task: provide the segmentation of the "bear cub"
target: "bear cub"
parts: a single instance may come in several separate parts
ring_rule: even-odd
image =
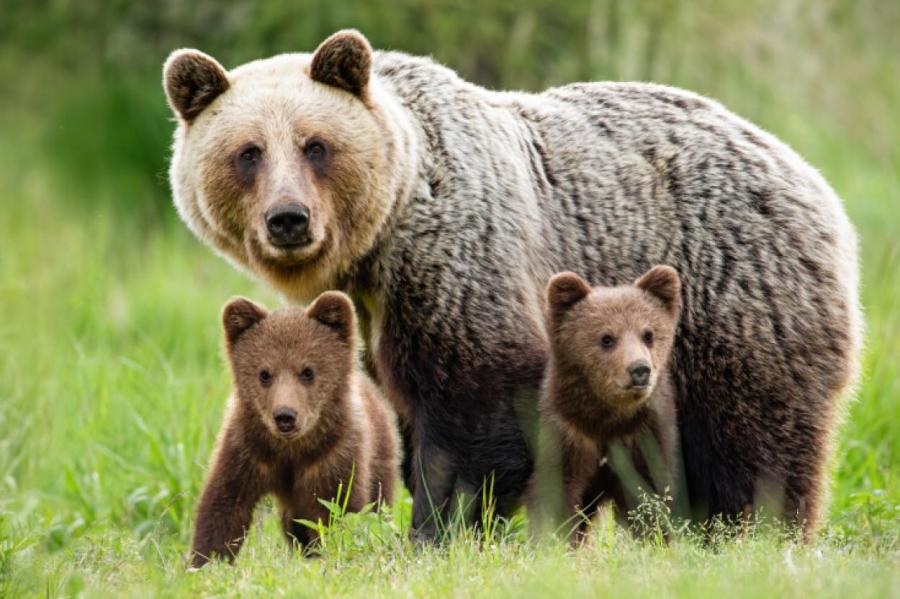
[[[342,293],[329,291],[320,295],[307,309],[294,308],[270,312],[245,298],[232,299],[224,308],[222,315],[228,360],[233,374],[234,389],[219,436],[212,466],[199,503],[192,547],[192,566],[199,567],[215,556],[234,561],[250,524],[254,508],[264,494],[274,494],[280,507],[283,530],[290,543],[313,544],[318,535],[295,520],[328,521],[328,512],[317,499],[333,500],[340,485],[349,490],[348,511],[358,511],[371,502],[392,502],[399,465],[399,443],[394,416],[372,383],[358,368],[355,312],[349,298]]]
[[[681,287],[678,272],[667,266],[654,266],[632,285],[592,288],[578,275],[568,272],[554,274],[546,289],[548,303],[547,324],[550,354],[539,406],[542,416],[556,432],[562,448],[556,470],[561,470],[565,515],[580,523],[573,529],[573,541],[582,538],[588,520],[604,502],[613,501],[620,521],[641,501],[638,489],[651,493],[673,492],[678,439],[673,389],[667,369],[681,308]]]

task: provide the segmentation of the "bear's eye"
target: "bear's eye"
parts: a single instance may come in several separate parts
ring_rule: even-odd
[[[257,164],[261,158],[261,149],[254,145],[250,145],[242,148],[238,154],[238,160],[246,166],[251,166]]]
[[[600,345],[603,347],[608,349],[613,347],[615,343],[615,339],[612,335],[608,334],[604,334],[600,340]]]
[[[650,345],[653,343],[654,339],[654,335],[652,331],[648,330],[644,332],[643,336],[643,340],[646,345]]]
[[[323,141],[316,138],[309,141],[304,149],[304,153],[307,158],[308,159],[313,162],[320,162],[326,158],[327,153],[327,149]]]
[[[313,381],[315,375],[314,370],[310,367],[305,367],[299,374],[299,378],[304,382],[308,383]]]
[[[267,387],[271,384],[272,380],[272,376],[270,372],[266,369],[262,369],[259,373],[259,380],[262,386]]]
[[[234,160],[234,167],[238,177],[243,183],[248,184],[252,182],[262,160],[262,151],[259,147],[252,144],[247,144],[239,149],[235,155]]]

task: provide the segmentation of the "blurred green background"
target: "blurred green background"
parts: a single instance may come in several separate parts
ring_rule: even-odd
[[[863,291],[868,327],[864,373],[856,401],[849,402],[836,456],[832,509],[826,535],[848,545],[895,551],[900,530],[900,193],[900,3],[895,0],[697,0],[604,0],[557,3],[543,0],[456,2],[409,0],[384,5],[371,2],[129,2],[4,0],[0,20],[0,459],[0,590],[76,593],[91,582],[91,568],[117,563],[117,555],[139,556],[165,568],[186,550],[194,503],[228,391],[228,377],[220,355],[218,309],[231,294],[247,294],[274,305],[277,297],[231,267],[190,236],[172,207],[165,175],[173,124],[160,84],[162,62],[174,47],[197,47],[215,56],[227,67],[280,52],[309,51],[337,28],[358,27],[376,47],[428,55],[487,87],[534,90],[578,80],[648,80],[680,86],[712,97],[782,138],[822,171],[840,195],[861,236]]]

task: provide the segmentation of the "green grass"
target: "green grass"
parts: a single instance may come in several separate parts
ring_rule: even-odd
[[[834,462],[831,510],[821,539],[806,547],[764,531],[707,544],[685,535],[668,546],[633,540],[607,521],[599,526],[592,545],[575,552],[558,543],[529,541],[521,518],[484,543],[467,532],[442,549],[415,550],[405,539],[410,507],[405,495],[386,516],[351,517],[338,523],[320,560],[302,560],[286,551],[270,502],[264,504],[236,568],[216,564],[192,574],[184,569],[196,500],[229,389],[217,315],[226,298],[241,293],[275,306],[279,298],[205,249],[174,216],[161,175],[167,126],[156,72],[72,85],[56,106],[44,97],[32,111],[0,110],[0,190],[0,546],[0,596],[262,595],[337,596],[409,595],[496,596],[810,596],[900,597],[900,157],[895,148],[900,131],[895,112],[898,88],[892,62],[864,48],[870,67],[855,72],[838,46],[822,60],[860,79],[839,96],[848,106],[818,106],[815,81],[803,81],[792,96],[793,69],[770,62],[732,61],[709,76],[686,68],[676,81],[715,96],[785,139],[820,169],[841,195],[861,237],[864,306],[868,325],[862,381],[856,398],[848,403]],[[57,74],[49,71],[22,83],[38,91]],[[45,127],[44,119],[70,127]],[[771,72],[770,88],[759,84]]]
[[[708,595],[897,596],[900,585],[900,464],[898,364],[900,360],[900,312],[895,303],[900,284],[900,242],[896,230],[897,173],[880,171],[859,158],[832,177],[862,232],[868,337],[863,380],[857,401],[850,403],[837,454],[831,517],[821,541],[807,548],[762,533],[712,547],[684,538],[667,547],[635,542],[609,526],[602,528],[595,546],[573,553],[561,545],[528,543],[521,529],[482,546],[463,537],[442,551],[415,551],[404,541],[409,505],[405,497],[373,538],[371,519],[349,524],[350,541],[315,560],[301,560],[286,552],[269,505],[262,509],[248,546],[234,568],[215,566],[196,573],[185,573],[184,562],[197,494],[228,391],[228,378],[221,356],[218,311],[227,297],[243,293],[273,305],[278,299],[202,247],[171,214],[139,220],[128,216],[113,195],[95,198],[95,210],[84,211],[47,169],[15,171],[0,159],[8,202],[0,226],[5,251],[0,252],[0,399],[0,594],[92,595],[269,593],[362,596],[391,591],[401,595],[563,594]]]

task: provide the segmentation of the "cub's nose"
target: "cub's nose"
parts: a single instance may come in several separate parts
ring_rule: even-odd
[[[308,234],[310,215],[308,208],[301,204],[277,206],[268,211],[265,216],[269,239],[275,246],[287,246],[296,245],[308,242]]]
[[[279,431],[283,433],[288,433],[294,430],[296,422],[296,418],[297,414],[295,410],[287,407],[278,407],[273,413],[274,420]]]
[[[649,364],[643,360],[637,360],[628,367],[628,371],[631,379],[631,383],[633,387],[646,387],[649,382],[651,371]]]

